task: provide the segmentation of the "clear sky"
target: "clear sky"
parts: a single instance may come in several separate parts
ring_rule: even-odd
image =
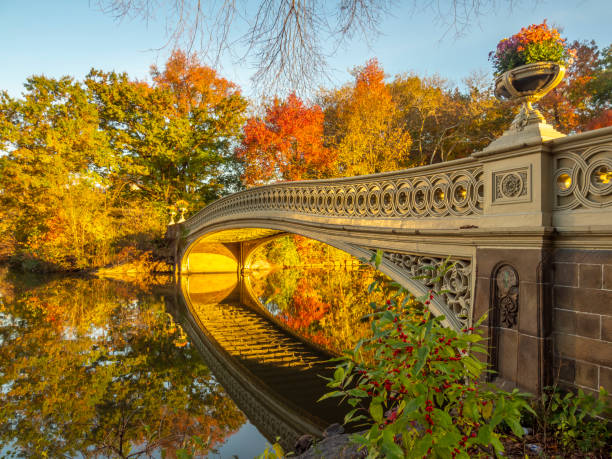
[[[339,85],[350,80],[349,70],[376,56],[389,75],[413,71],[421,75],[437,74],[456,83],[476,69],[491,72],[487,56],[499,39],[516,33],[521,27],[547,19],[550,24],[564,27],[563,35],[570,40],[595,40],[600,47],[612,44],[612,0],[523,0],[510,11],[503,0],[499,0],[495,13],[485,14],[463,37],[443,36],[444,27],[434,22],[433,13],[425,11],[410,15],[412,0],[400,1],[381,25],[382,35],[366,43],[358,37],[330,59],[332,82],[325,85]],[[139,20],[128,20],[118,23],[95,8],[95,2],[84,0],[0,0],[0,88],[8,91],[11,96],[20,96],[25,78],[36,73],[52,77],[70,75],[79,79],[84,77],[92,67],[106,71],[126,71],[132,78],[147,79],[151,63],[162,65],[170,50],[152,51],[165,43],[164,23],[160,21],[147,24]],[[246,65],[225,60],[221,73],[241,86],[247,95],[251,93],[249,78],[254,70]]]

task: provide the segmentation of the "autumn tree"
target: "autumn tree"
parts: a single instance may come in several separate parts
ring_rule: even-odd
[[[604,127],[608,118],[606,111],[612,107],[611,89],[612,85],[611,68],[612,68],[609,48],[604,49],[602,54],[594,41],[575,41],[568,46],[576,51],[576,58],[567,70],[565,77],[557,87],[541,100],[538,104],[548,122],[564,133],[578,132],[590,129],[595,126]]]
[[[114,154],[122,158],[122,164],[114,175],[114,189],[123,192],[131,190],[153,202],[169,205],[180,199],[188,201],[195,210],[238,184],[239,175],[232,151],[234,141],[239,136],[246,106],[246,102],[236,85],[217,75],[216,71],[200,64],[196,58],[177,50],[169,59],[164,69],[152,67],[153,85],[131,80],[126,74],[108,73],[92,70],[85,81],[100,114],[100,128],[107,134]]]
[[[0,94],[0,222],[0,256],[27,270],[65,270],[88,269],[123,260],[125,254],[157,249],[167,221],[167,207],[182,199],[197,209],[206,203],[240,186],[240,170],[232,149],[240,134],[246,103],[237,87],[184,53],[175,52],[163,69],[152,68],[153,83],[130,80],[127,75],[93,70],[82,84],[68,77],[57,79],[36,76],[27,80],[23,99],[13,99],[5,92]]]
[[[334,152],[323,145],[323,125],[324,113],[318,105],[308,106],[292,92],[284,101],[276,97],[270,104],[264,106],[264,116],[249,118],[244,128],[244,137],[241,145],[237,150],[237,155],[244,163],[244,182],[248,185],[264,184],[271,181],[322,178],[330,175],[334,166]]]
[[[376,59],[371,59],[364,67],[356,68],[353,73],[355,79],[354,83],[334,91],[323,94],[322,99],[325,108],[326,136],[328,144],[337,151],[337,175],[342,176],[351,176],[397,170],[409,164],[410,135],[402,126],[398,118],[398,109],[384,80],[384,72]]]
[[[7,153],[0,157],[0,206],[3,210],[3,232],[0,239],[13,241],[13,255],[26,254],[24,261],[31,259],[45,260],[62,269],[79,267],[105,252],[109,233],[101,226],[108,222],[104,189],[108,183],[107,171],[114,167],[113,158],[109,153],[106,134],[98,129],[99,119],[96,108],[89,102],[87,91],[71,78],[51,79],[41,76],[34,76],[25,83],[25,99],[15,101],[5,93],[0,94],[0,149]]]
[[[410,153],[411,165],[422,165],[464,157],[484,147],[502,133],[504,127],[510,123],[512,116],[509,104],[497,101],[493,95],[489,83],[483,75],[473,74],[464,81],[468,91],[461,91],[440,77],[421,77],[411,74],[397,76],[389,85],[393,100],[396,104],[401,124],[413,139]]]

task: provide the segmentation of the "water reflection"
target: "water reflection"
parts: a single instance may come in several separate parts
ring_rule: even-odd
[[[382,293],[366,293],[374,274],[371,269],[307,270],[296,268],[243,276],[214,274],[184,277],[180,286],[151,291],[107,280],[71,278],[16,278],[0,271],[0,446],[0,455],[20,457],[142,457],[175,457],[184,448],[199,458],[219,451],[231,455],[241,447],[251,457],[262,452],[264,441],[253,425],[271,442],[280,436],[284,448],[291,449],[297,437],[307,432],[318,436],[329,424],[343,420],[344,412],[332,398],[317,404],[317,399],[329,390],[320,376],[331,373],[327,359],[369,333],[369,324],[360,318],[369,311],[369,301],[380,301]]]
[[[182,279],[181,296],[177,298],[175,316],[216,376],[252,423],[271,441],[280,436],[282,446],[291,449],[298,437],[306,432],[319,437],[325,428],[332,423],[342,421],[345,413],[334,401],[328,400],[320,403],[316,401],[329,390],[320,375],[331,376],[332,367],[327,361],[332,355],[285,329],[256,302],[243,278],[239,283],[236,274],[192,275]],[[183,300],[188,308],[182,307]]]
[[[353,348],[359,339],[370,334],[370,322],[362,319],[371,312],[370,303],[374,302],[381,304],[387,297],[383,291],[368,292],[368,287],[376,276],[382,276],[369,266],[359,265],[352,265],[339,269],[300,269],[280,270],[269,273],[252,273],[246,281],[253,294],[264,307],[280,321],[295,332],[332,351],[339,353],[346,349]]]
[[[5,456],[28,457],[148,457],[163,450],[167,457],[175,457],[178,450],[186,446],[198,455],[205,455],[246,422],[245,417],[215,379],[194,348],[186,345],[183,332],[166,312],[163,297],[109,281],[62,278],[28,286],[16,279],[0,275],[0,444],[5,446],[1,451]],[[197,444],[192,441],[195,436],[203,441]]]
[[[368,293],[368,286],[376,275],[371,268],[356,266],[352,268],[336,270],[296,269],[247,273],[239,278],[233,274],[213,274],[191,275],[181,279],[181,295],[177,297],[175,315],[218,379],[254,425],[271,441],[280,436],[283,447],[291,448],[298,437],[306,432],[319,437],[326,426],[343,419],[346,410],[333,399],[317,402],[320,397],[330,390],[321,376],[331,376],[332,366],[326,361],[371,332],[369,322],[361,319],[369,310],[369,302],[381,299],[383,292]]]

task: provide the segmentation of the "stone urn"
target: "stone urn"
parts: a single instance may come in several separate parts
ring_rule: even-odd
[[[533,123],[545,123],[545,119],[537,109],[533,108],[532,104],[543,97],[560,83],[565,74],[565,69],[563,65],[551,62],[538,62],[517,67],[507,71],[495,79],[495,96],[499,99],[509,99],[523,104],[519,113],[513,122],[511,128],[521,130],[526,126]]]

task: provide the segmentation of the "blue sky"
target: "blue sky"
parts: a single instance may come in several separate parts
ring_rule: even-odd
[[[358,37],[329,59],[332,81],[325,86],[339,85],[350,80],[349,70],[375,56],[389,75],[407,72],[429,75],[437,74],[458,84],[474,70],[491,71],[487,56],[499,39],[517,32],[523,26],[547,19],[550,24],[562,26],[567,39],[594,39],[601,48],[612,43],[612,0],[524,0],[511,11],[505,6],[499,6],[494,14],[486,14],[462,37],[443,36],[444,27],[434,22],[433,14],[425,11],[410,15],[412,1],[399,1],[381,25],[382,35],[371,40],[368,45]],[[79,79],[84,77],[92,67],[103,70],[126,71],[132,78],[147,79],[151,64],[163,65],[170,50],[152,51],[166,42],[163,21],[145,23],[139,20],[128,20],[118,23],[95,8],[94,3],[86,0],[0,0],[0,89],[7,90],[12,97],[20,96],[25,78],[36,73],[52,77],[70,75]],[[254,70],[243,63],[236,64],[226,58],[220,71],[224,76],[238,83],[247,95],[252,94],[249,79]]]

